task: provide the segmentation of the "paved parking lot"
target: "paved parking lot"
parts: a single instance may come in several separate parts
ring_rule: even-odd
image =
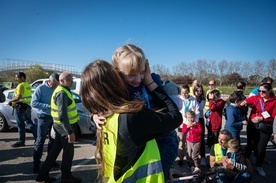
[[[0,133],[0,148],[1,146],[0,155],[0,183],[14,182],[34,183],[36,176],[32,171],[32,162],[33,148],[34,140],[31,133],[27,133],[26,137],[26,146],[18,148],[11,148],[10,145],[16,141],[18,135],[16,129],[13,129],[8,132]],[[96,182],[97,172],[97,166],[94,159],[94,151],[95,147],[91,145],[92,140],[93,142],[93,137],[86,136],[80,138],[75,144],[75,153],[72,170],[73,174],[78,177],[82,178],[83,182],[87,183],[91,183]],[[57,178],[56,182],[60,182],[60,176],[61,176],[59,168],[55,168],[50,172],[50,176]],[[60,165],[61,161],[61,152],[57,161]],[[46,157],[47,153],[44,153],[42,159],[44,161]],[[46,152],[46,145],[43,151]]]
[[[12,183],[18,182],[31,183],[35,182],[36,175],[32,171],[32,164],[33,146],[34,140],[31,133],[27,133],[26,146],[18,148],[12,148],[9,146],[17,140],[17,129],[13,129],[8,132],[0,133],[0,182],[3,183],[14,182]],[[73,174],[78,177],[82,178],[84,183],[92,183],[96,182],[97,172],[97,167],[96,163],[94,159],[94,151],[95,147],[90,144],[94,139],[94,137],[86,136],[80,138],[75,144],[75,153],[72,170]],[[263,169],[267,174],[267,178],[262,178],[253,170],[253,183],[274,183],[276,179],[276,147],[269,143],[267,150],[267,158],[273,163],[269,164],[264,162]],[[60,176],[61,176],[59,168],[54,168],[51,172],[50,176],[57,178],[56,182],[60,182]],[[242,142],[242,146],[245,146],[246,135],[244,130],[241,136]],[[175,168],[183,172],[187,171],[187,167],[178,167],[177,163],[175,163]],[[61,162],[61,154],[57,160],[60,165]],[[47,154],[47,153],[44,153],[42,160],[43,162]],[[44,151],[46,152],[46,145]],[[208,153],[208,149],[206,148],[206,149]],[[253,167],[254,170],[254,164]]]

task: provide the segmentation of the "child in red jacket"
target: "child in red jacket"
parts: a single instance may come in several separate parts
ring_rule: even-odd
[[[208,145],[210,145],[210,147],[215,144],[218,143],[218,136],[220,129],[221,131],[222,119],[222,115],[224,107],[226,102],[222,99],[221,100],[221,95],[219,91],[218,90],[214,90],[209,93],[209,106],[211,113],[209,117],[210,123],[208,127],[208,130],[211,131],[210,136],[210,141]]]
[[[187,123],[186,125],[184,122],[182,129],[182,135],[187,134],[186,137],[187,152],[188,154],[187,159],[192,168],[193,173],[199,173],[200,171],[199,156],[200,152],[201,140],[202,128],[199,122],[196,122],[194,121],[195,117],[195,112],[190,110],[184,114],[188,122]]]

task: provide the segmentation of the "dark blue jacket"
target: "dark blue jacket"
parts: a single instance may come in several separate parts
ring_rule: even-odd
[[[231,104],[226,108],[226,118],[225,129],[227,129],[231,131],[238,131],[242,130],[243,126],[243,125],[242,121],[246,119],[245,118],[241,111],[238,107]]]

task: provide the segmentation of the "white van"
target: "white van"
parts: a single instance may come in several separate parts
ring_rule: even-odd
[[[70,87],[71,91],[72,91],[80,95],[81,94],[80,89],[81,91],[81,78],[73,78],[73,84],[71,88]],[[43,84],[49,80],[48,78],[44,79],[39,79],[35,81],[31,84],[31,87],[35,89],[36,88],[40,85]]]

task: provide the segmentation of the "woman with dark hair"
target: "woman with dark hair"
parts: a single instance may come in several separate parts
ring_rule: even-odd
[[[206,166],[206,161],[205,156],[206,158],[205,151],[205,127],[204,114],[204,110],[203,112],[205,105],[206,101],[205,94],[202,84],[196,84],[194,89],[193,92],[193,93],[195,97],[197,102],[198,102],[199,110],[199,122],[201,126],[202,130],[201,137],[201,141],[200,152],[201,160],[200,164],[203,166]]]
[[[95,153],[97,163],[102,164],[99,167],[99,176],[103,182],[138,182],[165,182],[164,178],[159,150],[155,139],[159,134],[171,131],[178,127],[182,121],[182,116],[176,105],[161,87],[158,86],[152,79],[148,63],[146,60],[145,71],[145,77],[143,82],[150,92],[152,96],[160,101],[159,108],[164,110],[156,112],[144,106],[144,102],[137,100],[131,100],[127,87],[118,70],[106,61],[100,60],[96,60],[84,68],[81,79],[83,104],[89,112],[107,117],[105,123],[102,127],[102,130],[98,129],[97,134],[97,147]]]
[[[262,177],[266,177],[266,173],[263,171],[262,166],[265,158],[266,148],[267,144],[271,137],[272,133],[272,129],[273,121],[275,117],[276,113],[276,101],[275,96],[273,92],[271,84],[267,83],[262,83],[259,87],[259,94],[255,96],[251,96],[241,103],[241,105],[248,105],[252,106],[252,110],[249,118],[249,122],[247,128],[247,144],[245,148],[246,157],[249,159],[252,153],[253,148],[256,153],[256,169]]]

